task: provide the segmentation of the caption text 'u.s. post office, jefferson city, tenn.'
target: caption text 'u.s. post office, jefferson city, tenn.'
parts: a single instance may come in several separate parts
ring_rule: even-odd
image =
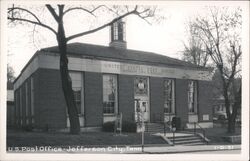
[[[212,117],[211,90],[209,86],[212,72],[211,68],[200,67],[186,62],[150,52],[147,52],[127,49],[125,38],[125,26],[124,22],[120,21],[113,24],[110,28],[111,41],[109,46],[104,46],[80,43],[74,43],[68,44],[68,53],[70,74],[79,116],[80,125],[82,129],[98,128],[102,126],[104,122],[114,121],[118,113],[122,113],[122,120],[136,122],[136,107],[140,106],[144,106],[144,115],[145,121],[151,123],[171,120],[175,116],[180,118],[182,127],[191,127],[192,122],[197,122],[204,127],[212,127]],[[59,57],[58,46],[40,49],[31,59],[24,68],[14,83],[15,97],[15,123],[17,126],[32,125],[36,128],[67,129],[69,126],[69,122],[61,82],[59,67]]]

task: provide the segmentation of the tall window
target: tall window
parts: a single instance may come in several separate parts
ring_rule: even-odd
[[[195,81],[189,81],[188,86],[188,105],[189,113],[197,113],[197,82]]]
[[[125,41],[125,23],[121,21],[120,21],[113,23],[113,25],[111,27],[111,39],[112,41],[116,40]]]
[[[110,75],[107,74],[103,75],[103,113],[106,114],[113,114],[118,112],[118,107],[117,102],[118,104],[117,97],[117,76],[115,75]]]
[[[175,113],[175,109],[174,92],[175,92],[174,87],[174,80],[172,79],[165,79],[164,82],[164,113]]]
[[[83,83],[82,80],[82,73],[80,72],[71,72],[69,73],[72,81],[72,87],[74,94],[75,101],[77,108],[78,114],[83,114],[84,110],[83,112],[83,106],[82,108],[83,104],[82,101],[83,93],[82,86],[83,88],[82,83]]]
[[[118,40],[123,41],[125,41],[125,23],[121,21],[118,23]]]

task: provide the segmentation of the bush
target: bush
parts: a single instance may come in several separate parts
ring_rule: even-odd
[[[132,122],[124,121],[122,123],[122,132],[136,132],[136,123]],[[104,123],[102,127],[103,131],[108,132],[114,132],[115,123],[113,120],[112,122],[108,122]]]
[[[31,125],[25,125],[27,126],[23,126],[22,129],[25,131],[29,132],[33,131],[33,128],[35,128]]]
[[[136,129],[137,127],[135,122],[131,122],[125,121],[122,123],[122,131],[125,132],[136,132]]]
[[[113,120],[112,122],[108,122],[104,123],[102,127],[103,131],[108,132],[114,132],[114,129],[115,123]]]

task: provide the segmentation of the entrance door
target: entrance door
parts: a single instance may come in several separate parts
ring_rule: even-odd
[[[149,101],[144,99],[137,99],[139,98],[135,99],[135,120],[136,122],[141,121],[143,115],[144,121],[145,122],[150,122],[150,114],[149,105]]]
[[[138,114],[140,110],[143,114],[144,120],[146,122],[150,122],[150,113],[149,90],[149,78],[147,77],[140,76],[136,76],[134,82],[134,90],[135,108],[135,120],[137,123],[138,119]]]

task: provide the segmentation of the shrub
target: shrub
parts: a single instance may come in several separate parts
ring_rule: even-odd
[[[109,122],[104,123],[102,127],[103,131],[108,132],[114,132],[114,130],[115,122],[113,121]]]
[[[136,124],[135,122],[123,121],[122,124],[122,132],[136,132]],[[103,131],[108,132],[114,132],[115,122],[113,121],[109,122],[104,123],[102,127]]]
[[[29,132],[33,131],[33,127],[34,129],[33,125],[25,125],[27,126],[24,126],[21,128],[25,131]]]
[[[134,122],[123,121],[122,126],[122,131],[125,132],[136,132],[136,123]]]

